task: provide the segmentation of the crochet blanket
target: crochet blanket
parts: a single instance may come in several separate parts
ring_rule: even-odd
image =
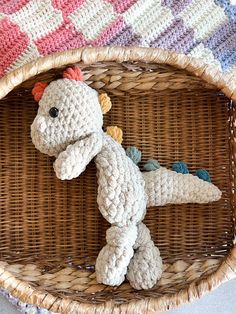
[[[0,78],[8,72],[30,61],[53,52],[86,46],[123,45],[128,46],[132,45],[150,47],[158,47],[171,50],[204,59],[206,63],[214,64],[224,71],[236,71],[236,4],[236,0],[43,0],[0,0]]]

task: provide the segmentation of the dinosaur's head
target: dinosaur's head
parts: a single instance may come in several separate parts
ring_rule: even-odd
[[[49,85],[41,82],[36,83],[32,92],[36,101],[39,101],[39,107],[37,115],[31,126],[31,134],[32,140],[36,148],[40,151],[51,156],[56,156],[70,144],[81,139],[89,136],[95,132],[99,132],[102,128],[103,122],[103,113],[109,110],[109,97],[104,94],[99,96],[97,92],[82,81],[83,79],[81,71],[78,66],[73,68],[69,68],[63,72],[63,78],[51,82]],[[104,101],[106,105],[104,108]]]

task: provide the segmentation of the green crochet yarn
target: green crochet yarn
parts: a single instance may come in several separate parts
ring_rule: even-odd
[[[144,166],[145,167],[143,167],[145,171],[153,171],[160,168],[160,165],[158,161],[151,159],[152,160],[148,160]]]
[[[196,175],[201,179],[208,182],[211,182],[211,179],[209,174],[207,170],[203,169],[200,169],[196,170]]]
[[[129,147],[126,150],[126,155],[136,164],[138,164],[141,160],[141,151],[139,150],[135,147],[131,147],[133,146]]]
[[[175,162],[172,166],[172,170],[178,172],[176,173],[188,174],[189,172],[188,168],[186,163],[182,161],[178,161],[180,162]]]

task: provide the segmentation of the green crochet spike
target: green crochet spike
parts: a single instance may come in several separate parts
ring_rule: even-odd
[[[160,165],[158,161],[151,159],[147,161],[143,168],[144,168],[145,171],[153,171],[160,168]]]
[[[141,151],[139,150],[135,147],[131,146],[132,147],[128,147],[126,150],[126,155],[136,164],[138,164],[141,160]]]

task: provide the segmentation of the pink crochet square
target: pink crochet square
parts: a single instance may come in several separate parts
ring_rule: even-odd
[[[107,2],[111,3],[113,6],[114,10],[118,13],[122,13],[126,11],[128,9],[135,3],[138,1],[136,0],[124,0],[126,1],[122,0],[107,0]]]
[[[59,28],[45,36],[34,42],[37,46],[39,53],[43,55],[47,55],[49,53],[57,51],[61,51],[69,49],[76,48],[86,45],[86,41],[82,33],[77,31],[76,30],[74,26],[71,22],[67,21],[62,24]]]
[[[27,47],[29,43],[29,39],[27,35],[20,30],[19,26],[11,22],[9,18],[5,16],[0,22],[1,45],[0,46],[0,61],[1,59],[0,68],[0,77],[4,75],[5,70],[18,58]]]
[[[70,14],[72,13],[82,5],[86,0],[52,0],[52,5],[55,6],[53,7],[62,11],[64,17],[66,17]]]
[[[8,14],[12,14],[19,10],[31,0],[1,0],[0,3],[0,12],[3,13]]]

